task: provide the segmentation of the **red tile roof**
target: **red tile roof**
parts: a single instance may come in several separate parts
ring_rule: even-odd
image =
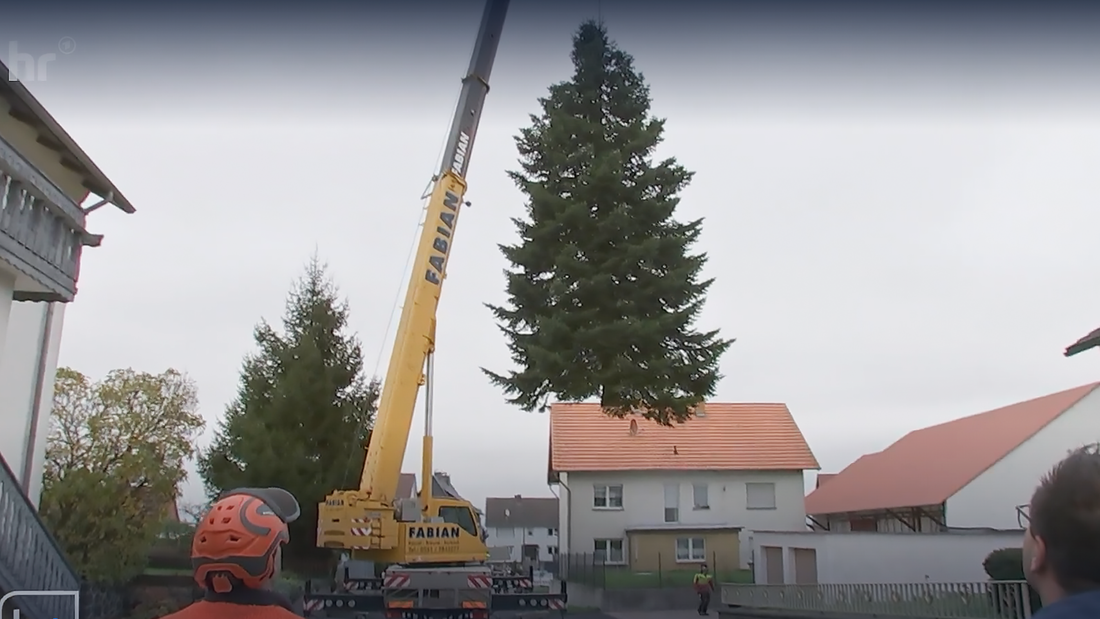
[[[1095,389],[1100,383],[1091,384],[911,432],[881,452],[863,456],[806,497],[806,513],[818,515],[940,505]]]
[[[636,416],[620,419],[607,416],[597,403],[554,403],[550,413],[550,471],[701,470],[817,470],[819,465],[785,404],[705,403],[702,414],[682,424],[667,427]]]
[[[825,483],[836,476],[838,474],[833,474],[819,473],[816,477],[816,483],[815,488],[819,488]]]

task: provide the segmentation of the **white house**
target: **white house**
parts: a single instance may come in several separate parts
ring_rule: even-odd
[[[819,485],[806,499],[806,509],[815,528],[828,531],[915,532],[938,532],[955,528],[1019,529],[1026,525],[1026,507],[1039,478],[1071,450],[1100,440],[1100,383],[1094,383],[911,432],[879,453],[866,455]]]
[[[531,561],[545,563],[556,561],[558,554],[559,501],[555,498],[534,498],[517,495],[509,498],[487,498],[485,508],[485,528],[487,536],[486,543],[490,549],[507,549],[499,552],[491,551],[494,559],[515,562]]]
[[[749,545],[741,543],[751,530],[805,530],[803,471],[818,469],[818,464],[785,404],[734,404],[706,403],[689,422],[668,428],[634,415],[623,419],[608,417],[597,404],[554,404],[551,409],[549,480],[558,486],[562,553],[569,552],[571,562],[584,555],[639,571],[693,569],[705,561],[718,573],[747,567],[750,557]]]
[[[829,585],[919,583],[979,583],[989,580],[983,566],[984,559],[995,550],[1020,546],[1023,537],[1019,531],[979,530],[946,531],[938,533],[816,532],[812,531],[790,532],[754,531],[751,540],[754,556],[754,582],[761,584]]]
[[[108,203],[130,213],[135,209],[20,82],[3,79],[0,83],[0,424],[5,430],[0,437],[0,565],[0,592],[23,590],[72,590],[79,582],[36,516],[36,508],[41,491],[47,433],[53,397],[53,385],[66,305],[75,298],[83,247],[99,245],[101,238],[85,230],[87,214]],[[63,598],[20,598],[17,602],[26,616],[36,619],[67,613]],[[32,547],[40,550],[28,556],[17,549]],[[0,74],[9,75],[8,68],[0,63]]]

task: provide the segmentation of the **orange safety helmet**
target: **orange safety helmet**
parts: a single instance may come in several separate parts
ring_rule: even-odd
[[[258,589],[275,575],[280,548],[289,541],[288,523],[300,517],[300,507],[296,499],[287,491],[279,488],[241,488],[223,493],[198,525],[193,540],[191,554],[195,580],[202,589],[210,588],[219,593],[229,593],[237,583],[251,589]]]

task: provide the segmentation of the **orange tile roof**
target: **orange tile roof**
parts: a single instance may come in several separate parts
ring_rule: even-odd
[[[550,413],[550,468],[552,472],[648,470],[817,470],[819,465],[785,404],[705,403],[702,414],[682,424],[669,427],[635,416],[620,419],[606,416],[598,403],[554,403]],[[636,433],[632,433],[632,421],[636,422]]]
[[[805,505],[807,514],[818,515],[940,505],[1095,389],[1100,383],[1094,383],[911,432],[881,452],[863,456],[806,497]]]

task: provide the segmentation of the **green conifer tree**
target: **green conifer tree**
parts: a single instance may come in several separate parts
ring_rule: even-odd
[[[316,550],[317,505],[330,491],[356,487],[379,394],[379,382],[365,378],[360,344],[355,336],[346,332],[349,310],[317,257],[313,258],[289,295],[281,334],[262,320],[253,334],[259,351],[244,359],[237,398],[228,406],[211,447],[200,456],[199,471],[211,495],[237,487],[282,487],[293,493],[301,504],[302,517],[291,525],[291,542],[286,555],[289,561],[308,560],[321,556]]]
[[[500,248],[513,267],[507,272],[508,307],[489,306],[507,337],[517,370],[504,375],[482,369],[509,397],[509,401],[527,410],[544,409],[550,396],[572,402],[598,397],[609,414],[619,417],[635,410],[665,425],[689,419],[693,408],[716,391],[719,359],[733,341],[720,339],[718,331],[699,332],[693,328],[712,280],[700,277],[707,255],[688,253],[701,233],[702,219],[683,224],[673,219],[680,193],[693,175],[672,158],[654,162],[654,150],[662,139],[664,121],[651,116],[649,89],[630,56],[615,46],[602,25],[588,21],[573,36],[573,79],[550,87],[548,96],[540,99],[542,111],[516,138],[522,170],[509,173],[527,198],[527,218],[514,220],[521,242]]]

